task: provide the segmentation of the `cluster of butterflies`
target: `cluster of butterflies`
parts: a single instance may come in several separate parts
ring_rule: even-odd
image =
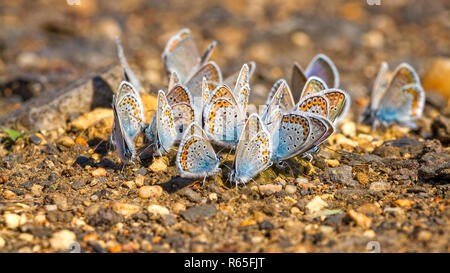
[[[169,40],[162,55],[166,71],[170,75],[167,93],[159,90],[157,100],[157,109],[150,124],[144,122],[143,107],[139,94],[143,89],[137,78],[131,70],[124,55],[119,39],[117,39],[118,54],[122,66],[123,80],[113,98],[114,123],[111,138],[122,160],[127,163],[138,159],[139,153],[136,148],[135,140],[140,134],[144,135],[144,150],[150,150],[157,155],[167,154],[175,144],[179,144],[176,159],[176,166],[181,176],[191,178],[204,178],[221,172],[222,157],[213,148],[235,150],[234,162],[230,174],[230,179],[237,184],[245,184],[274,163],[281,164],[288,159],[297,156],[312,159],[311,154],[319,152],[319,145],[323,142],[334,132],[336,123],[344,117],[350,105],[350,96],[339,88],[339,74],[333,62],[323,54],[318,54],[304,71],[299,64],[294,64],[290,85],[283,79],[278,80],[270,91],[262,114],[253,113],[249,115],[250,80],[255,70],[255,64],[251,62],[244,64],[240,70],[223,80],[221,71],[215,62],[209,60],[217,42],[212,42],[201,56],[188,29],[183,29]],[[410,115],[419,116],[423,105],[418,78],[414,77],[415,84],[409,82],[408,74],[402,68],[413,70],[408,66],[403,66],[386,89],[383,77],[386,73],[379,74],[372,98],[382,102],[372,103],[369,110],[365,111],[365,120],[387,122],[406,122],[402,115],[406,115],[407,109],[395,108],[397,94],[389,90],[400,88],[402,94],[413,95],[412,109]],[[381,97],[382,88],[386,90]]]

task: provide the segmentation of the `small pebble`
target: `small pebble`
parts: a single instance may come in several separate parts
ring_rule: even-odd
[[[137,174],[134,182],[135,183],[137,187],[142,187],[144,184],[144,176],[139,174]]]
[[[264,196],[269,196],[273,194],[282,190],[282,186],[281,185],[269,184],[265,184],[267,185],[262,185],[258,187],[260,194]]]
[[[157,185],[153,186],[144,186],[140,188],[138,193],[139,197],[143,199],[154,198],[159,198],[161,195],[163,191],[162,187]]]
[[[150,171],[151,169],[153,173],[164,172],[167,170],[167,165],[165,163],[163,158],[161,157],[153,159],[153,162],[150,167]]]
[[[293,185],[286,185],[285,189],[287,193],[292,194],[293,194],[297,191],[297,187]]]
[[[72,147],[75,143],[73,139],[68,136],[64,136],[62,137],[57,140],[57,144],[64,146],[68,148]]]
[[[147,209],[150,213],[159,215],[163,216],[169,214],[169,210],[165,207],[159,205],[153,204],[155,205],[150,205]]]
[[[348,215],[357,223],[357,225],[365,229],[366,229],[370,228],[372,220],[368,217],[361,213],[355,211],[351,209],[351,210],[348,211]]]
[[[76,238],[75,233],[69,230],[62,230],[53,234],[50,240],[50,244],[54,249],[61,250],[68,250],[69,246],[73,243],[76,242]]]
[[[313,214],[318,212],[324,208],[328,206],[329,205],[318,196],[316,196],[309,202],[308,203],[305,208],[306,208],[306,210],[309,214]]]
[[[108,173],[107,172],[104,168],[99,167],[101,168],[98,168],[92,171],[91,174],[93,177],[97,177],[104,176]]]

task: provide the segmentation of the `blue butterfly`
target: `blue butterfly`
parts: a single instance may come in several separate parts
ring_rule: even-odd
[[[195,123],[192,123],[187,129],[180,144],[176,158],[176,163],[177,169],[182,177],[191,178],[203,178],[220,173],[221,169],[218,167],[221,159],[216,154],[203,129]]]
[[[145,128],[145,137],[144,142],[150,146],[154,146],[155,151],[158,155],[167,154],[175,142],[177,137],[177,133],[172,108],[169,103],[163,90],[159,90],[158,94],[157,103],[157,109],[155,115],[155,117],[150,124],[150,125]]]
[[[260,172],[271,166],[272,162],[271,160],[272,156],[272,140],[269,132],[262,122],[259,116],[255,113],[249,117],[241,134],[239,140],[236,150],[233,167],[229,177],[237,184],[244,184],[248,182]]]
[[[295,63],[293,67],[291,81],[291,87],[294,93],[294,99],[297,100],[301,97],[298,97],[300,91],[303,90],[305,85],[309,78],[315,76],[323,80],[326,85],[331,88],[339,88],[339,75],[338,71],[336,67],[329,57],[323,54],[317,54],[311,61],[305,71],[302,68],[298,63]]]
[[[131,83],[124,81],[120,85],[117,92],[113,97],[113,101],[112,105],[114,117],[112,133],[110,139],[115,146],[121,159],[126,163],[134,160],[137,156],[135,145],[135,139],[142,131],[145,126],[143,112],[143,108],[140,96]]]
[[[239,103],[236,99],[232,91],[225,85],[219,85],[209,97],[204,108],[203,113],[204,129],[209,138],[215,143],[222,146],[232,148],[237,144],[241,133],[245,123],[245,115]]]
[[[362,113],[360,120],[365,123],[377,127],[380,123],[386,126],[396,123],[400,125],[412,128],[416,128],[415,120],[422,115],[425,102],[425,93],[421,85],[420,80],[413,67],[405,63],[400,64],[394,72],[392,78],[388,84],[386,77],[388,69],[388,64],[384,62],[381,65],[373,87],[370,103]]]
[[[275,162],[279,163],[284,160],[300,155],[310,157],[309,153],[314,151],[314,149],[329,137],[334,131],[333,123],[326,118],[319,115],[306,112],[295,111],[279,115],[272,121],[277,125],[272,130],[273,153],[272,158]]]

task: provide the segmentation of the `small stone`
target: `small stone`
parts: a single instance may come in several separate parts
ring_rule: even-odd
[[[414,201],[407,199],[399,199],[395,201],[392,204],[395,206],[400,207],[404,207],[411,208],[411,207],[414,203]]]
[[[29,138],[30,142],[31,142],[36,145],[37,145],[41,144],[42,140],[40,137],[35,134],[34,134]]]
[[[274,224],[268,220],[265,220],[259,223],[259,229],[262,230],[271,230],[275,228]]]
[[[6,244],[5,238],[4,240],[1,236],[0,238],[0,249],[4,248]]]
[[[243,227],[251,225],[256,225],[256,221],[254,220],[246,220],[242,222],[238,225],[241,227]]]
[[[339,166],[340,162],[336,159],[327,159],[325,160],[328,166],[331,167],[335,167]]]
[[[26,221],[26,216],[24,215],[21,216],[16,214],[11,213],[7,213],[5,214],[4,215],[4,220],[7,228],[11,229],[15,229],[19,227],[20,225],[25,223]]]
[[[356,127],[355,123],[350,121],[346,121],[345,123],[344,121],[340,127],[342,132],[345,136],[350,137],[352,138],[356,136]]]
[[[7,176],[1,175],[0,176],[0,184],[2,184],[8,181],[8,180]]]
[[[366,47],[380,49],[384,47],[385,39],[384,41],[384,36],[382,32],[375,30],[371,30],[363,35],[362,38],[362,44]]]
[[[357,181],[364,185],[368,183],[369,181],[369,180],[366,174],[359,172],[361,173],[357,173],[355,177]]]
[[[379,215],[382,213],[382,209],[378,206],[372,203],[366,203],[358,207],[357,211],[366,215],[369,214]]]
[[[199,193],[195,191],[190,188],[186,188],[181,191],[182,195],[186,197],[189,200],[193,202],[200,203],[202,199],[202,197]]]
[[[32,234],[26,233],[21,233],[18,237],[20,240],[25,241],[30,243],[33,242],[34,236]]]
[[[53,234],[50,240],[50,244],[52,248],[59,250],[68,250],[69,246],[73,243],[76,242],[76,235],[72,231],[66,230],[62,230]]]
[[[15,196],[16,198],[16,194],[13,192],[9,190],[4,190],[3,195],[4,199],[8,199],[9,200],[14,198]]]
[[[135,188],[136,185],[135,184],[133,181],[126,181],[122,183],[123,186],[129,189],[131,189]]]
[[[91,127],[100,121],[104,119],[110,120],[110,121],[112,125],[113,117],[113,111],[109,108],[95,108],[92,112],[88,112],[77,118],[77,119],[70,123],[70,126],[76,129],[81,130],[85,130],[90,127]]]
[[[424,77],[423,84],[425,90],[432,90],[440,93],[448,99],[450,98],[450,80],[448,76],[450,73],[450,58],[445,58],[441,57],[434,60],[426,73]]]
[[[306,208],[306,210],[309,214],[313,214],[318,212],[324,208],[328,206],[329,205],[318,196],[316,196],[309,202],[308,203],[305,208]]]
[[[286,192],[290,194],[294,194],[297,190],[297,187],[293,185],[286,185],[285,190]]]
[[[78,136],[77,138],[76,136],[75,143],[78,144],[85,146],[88,146],[88,144],[86,140],[82,137]]]
[[[62,137],[57,140],[57,144],[64,146],[68,148],[72,147],[75,143],[73,139],[68,136],[64,136]]]
[[[141,187],[144,185],[144,176],[139,174],[137,174],[134,182],[136,185],[136,186],[140,188]]]
[[[282,190],[282,186],[281,185],[269,184],[265,184],[267,185],[262,185],[258,187],[259,191],[262,196],[269,196],[277,192],[279,192]]]
[[[357,225],[365,229],[371,228],[370,227],[372,222],[370,218],[361,213],[355,211],[351,209],[351,210],[348,211],[348,215],[357,223]]]
[[[179,214],[182,211],[186,210],[186,206],[184,204],[180,203],[175,203],[172,208],[172,209],[175,214]]]
[[[370,184],[369,189],[370,190],[375,192],[379,192],[387,190],[391,187],[390,186],[388,183],[382,182],[374,182]]]
[[[204,204],[206,205],[202,205],[191,207],[188,209],[180,212],[181,215],[185,220],[190,222],[195,221],[202,218],[209,218],[215,215],[217,212],[215,205],[211,204]]]
[[[369,230],[364,231],[363,236],[364,236],[370,239],[374,238],[376,235],[376,234],[373,230],[369,229]]]
[[[299,177],[295,179],[295,183],[298,184],[310,182],[309,181],[307,178],[303,177]]]
[[[120,253],[122,250],[122,248],[120,244],[115,242],[111,244],[108,244],[107,250],[109,251],[107,252],[114,253]]]
[[[429,241],[432,237],[432,233],[430,231],[422,230],[417,234],[417,240],[424,241]]]
[[[148,212],[152,213],[153,214],[163,216],[169,214],[169,210],[165,207],[158,205],[154,204],[152,205],[151,205],[147,208]]]
[[[159,198],[163,192],[163,190],[161,186],[156,185],[154,186],[144,186],[140,188],[138,193],[139,197],[143,199],[154,198]]]
[[[108,173],[107,172],[104,168],[99,167],[101,168],[98,168],[92,171],[91,174],[93,177],[97,177],[104,176]]]
[[[158,157],[153,160],[153,162],[150,167],[150,170],[153,170],[151,171],[157,173],[160,172],[165,172],[167,170],[167,166],[165,162],[164,161],[163,157]]]
[[[41,196],[42,192],[43,186],[37,184],[33,184],[32,188],[31,186],[31,191],[34,196]]]
[[[217,193],[210,193],[208,197],[208,199],[212,202],[216,202],[218,199]]]
[[[115,212],[127,217],[139,212],[141,209],[141,207],[136,205],[118,202],[117,202],[113,204],[112,208]]]
[[[291,214],[297,215],[296,214],[300,213],[300,209],[299,208],[294,206],[294,208],[293,206],[290,210]]]
[[[72,183],[72,186],[71,184],[72,189],[76,190],[80,190],[82,188],[86,185],[86,181],[83,179],[80,179],[76,180],[76,181]]]

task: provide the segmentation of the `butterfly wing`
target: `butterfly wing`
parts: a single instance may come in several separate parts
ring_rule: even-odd
[[[176,159],[176,164],[178,171],[182,177],[193,178],[200,178],[218,173],[220,170],[218,166],[220,162],[212,146],[203,130],[196,123],[192,123],[186,131],[180,144]]]
[[[242,67],[240,71],[237,71],[232,74],[225,79],[224,79],[223,83],[228,86],[235,86],[238,81],[239,83],[239,80],[238,79],[241,74],[243,67]],[[253,75],[256,69],[256,63],[252,61],[247,63],[246,62],[247,69],[248,71],[246,72],[247,76],[247,82],[249,82]]]
[[[169,105],[173,105],[177,103],[184,103],[191,104],[193,100],[191,95],[188,89],[184,86],[180,84],[177,84],[171,88],[167,94],[166,97],[168,101]]]
[[[420,84],[414,83],[405,85],[396,91],[392,91],[385,95],[378,111],[377,114],[378,119],[387,124],[390,124],[396,122],[410,127],[414,127],[416,126],[410,122],[420,117],[422,114],[425,101],[425,94]]]
[[[121,124],[121,128],[125,134],[125,139],[130,138],[128,139],[134,140],[141,131],[144,123],[143,108],[142,102],[140,96],[131,83],[124,81],[120,85],[116,97],[115,106],[119,120]]]
[[[181,84],[181,83],[177,74],[174,70],[171,74],[169,79],[168,90],[171,90],[175,85],[180,84]]]
[[[177,103],[171,106],[175,127],[177,133],[177,137],[176,140],[180,140],[182,137],[186,129],[191,123],[195,121],[195,116],[194,111],[190,104],[184,103]]]
[[[237,142],[244,125],[245,119],[236,100],[220,97],[213,100],[207,105],[205,106],[204,117],[204,129],[209,138],[218,144],[223,146],[230,147],[234,146]]]
[[[323,117],[327,118],[329,115],[329,111],[330,103],[327,97],[322,94],[317,93],[313,93],[313,94],[303,97],[299,102],[295,108],[299,111],[316,114]]]
[[[252,114],[247,121],[244,128],[238,143],[234,164],[234,178],[236,183],[246,183],[260,172],[264,170],[271,165],[272,147],[271,148],[272,143],[270,135],[257,114]]]
[[[143,90],[142,86],[129,65],[126,59],[123,49],[121,45],[120,38],[118,35],[116,38],[116,43],[118,52],[118,56],[121,64],[123,80],[130,82],[136,89],[139,92],[143,92]]]
[[[201,67],[193,74],[188,79],[185,84],[191,93],[194,98],[200,97],[202,90],[202,84],[203,78],[206,78],[207,82],[218,83],[222,83],[222,75],[220,69],[216,63],[212,61],[209,61]]]
[[[319,92],[328,88],[326,83],[321,79],[320,78],[315,76],[311,76],[307,81],[301,93],[300,98],[301,99],[306,96]]]
[[[407,122],[415,119],[421,116],[424,107],[425,95],[423,90],[420,84],[420,80],[413,67],[406,63],[402,63],[397,67],[389,84],[381,99],[379,108],[376,114],[377,118],[386,123],[389,124],[393,122]]]
[[[287,83],[284,79],[279,79],[273,86],[269,94],[266,104],[273,109],[277,108],[275,107],[280,107],[280,108],[284,113],[293,109],[295,105],[293,98],[292,93]]]
[[[303,70],[299,64],[295,63],[293,66],[291,78],[291,86],[295,102],[296,101],[300,100],[300,95],[307,81],[307,78]]]
[[[318,115],[308,113],[298,112],[288,113],[283,115],[280,124],[277,137],[273,139],[274,149],[273,158],[277,162],[291,158],[307,151],[323,142],[327,138],[334,132],[334,128],[330,121]]]
[[[174,143],[176,139],[177,135],[172,109],[168,102],[164,92],[161,89],[158,93],[157,109],[156,114],[156,119],[157,143],[157,147],[160,153],[167,153]]]
[[[192,36],[189,29],[182,29],[169,40],[162,55],[166,70],[169,73],[176,72],[181,82],[184,83],[191,74],[194,69],[199,65],[200,57],[198,51]]]
[[[124,134],[122,130],[115,105],[115,100],[113,96],[113,106],[112,104],[114,117],[112,132],[111,137],[111,141],[114,145],[122,161],[128,163],[133,157],[134,144],[132,147],[129,147],[124,138]]]
[[[329,113],[328,118],[330,121],[335,123],[342,119],[346,115],[351,104],[351,100],[350,95],[346,92],[342,90],[338,89],[328,89],[318,93],[323,95],[327,97],[329,101]]]
[[[214,41],[210,43],[207,48],[203,53],[200,59],[200,66],[201,66],[207,62],[210,58],[214,50],[217,45],[217,43],[218,42]]]
[[[312,76],[316,76],[320,78],[331,88],[339,88],[339,74],[337,69],[333,62],[326,55],[322,54],[317,54],[313,59],[306,70],[305,74],[308,79]]]

